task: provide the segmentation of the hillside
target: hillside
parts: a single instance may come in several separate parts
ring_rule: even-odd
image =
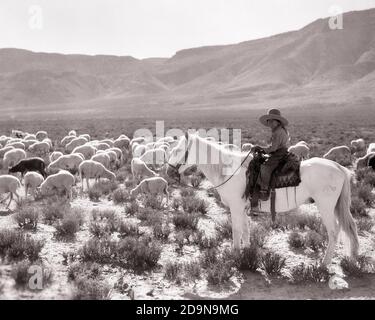
[[[157,106],[175,106],[183,110],[193,108],[261,108],[277,103],[279,107],[319,105],[362,104],[372,104],[375,100],[375,9],[352,12],[344,14],[344,30],[330,30],[327,19],[320,19],[299,30],[238,44],[187,49],[179,51],[171,58],[154,58],[139,60],[131,57],[70,55],[39,53],[16,49],[0,49],[0,107],[3,111],[10,110],[30,112],[37,107],[52,113],[59,104],[86,109],[94,108],[98,113],[113,109],[120,113],[137,110],[141,107],[158,112]]]

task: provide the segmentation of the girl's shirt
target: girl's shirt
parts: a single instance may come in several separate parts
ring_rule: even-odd
[[[271,146],[268,147],[264,149],[267,153],[271,153],[276,151],[282,148],[287,149],[289,145],[290,138],[288,133],[287,130],[280,126],[277,127],[277,128],[272,131],[272,135],[270,141]]]

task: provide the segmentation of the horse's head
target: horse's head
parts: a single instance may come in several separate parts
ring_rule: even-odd
[[[176,146],[171,150],[168,161],[167,174],[169,176],[173,176],[181,174],[195,163],[189,163],[188,159],[191,146],[193,142],[193,136],[192,136],[186,132],[184,136],[181,136]]]

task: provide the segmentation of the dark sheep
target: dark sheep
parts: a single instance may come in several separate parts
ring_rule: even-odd
[[[368,163],[368,165],[370,168],[371,166],[374,171],[375,169],[375,155],[373,155],[369,158]]]
[[[20,172],[23,179],[24,174],[29,171],[36,171],[40,173],[45,179],[47,175],[45,169],[45,163],[43,159],[36,157],[35,157],[33,158],[24,159],[17,163],[16,165],[9,169],[9,173],[11,173]]]

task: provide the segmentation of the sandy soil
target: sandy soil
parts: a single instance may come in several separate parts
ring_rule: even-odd
[[[159,262],[160,266],[155,271],[141,275],[137,275],[124,269],[104,266],[104,275],[107,282],[113,286],[121,277],[133,289],[135,299],[375,299],[375,274],[365,275],[361,278],[345,278],[349,285],[349,290],[338,291],[329,289],[327,283],[306,285],[293,285],[283,278],[273,278],[269,279],[260,273],[242,272],[235,275],[226,286],[211,286],[204,280],[178,285],[164,279],[163,265],[170,260],[186,261],[193,260],[199,257],[200,253],[196,247],[185,245],[183,254],[176,253],[176,245],[172,243],[164,246]],[[70,299],[73,291],[73,285],[67,281],[67,266],[64,262],[64,254],[76,252],[90,237],[87,224],[77,233],[75,241],[67,242],[59,241],[54,238],[54,227],[40,223],[36,232],[32,236],[46,241],[41,253],[42,261],[52,268],[54,274],[52,284],[41,291],[20,290],[15,288],[14,281],[10,276],[11,265],[0,264],[0,281],[3,285],[1,299]],[[320,258],[322,253],[316,254],[306,251],[291,250],[287,242],[288,232],[273,230],[268,234],[265,246],[274,250],[286,257],[286,263],[285,274],[292,267],[302,262],[313,262]],[[196,193],[210,204],[207,217],[199,221],[199,228],[205,229],[206,233],[215,232],[215,223],[227,218],[228,214],[227,210],[218,204],[214,198],[208,196],[206,190],[200,190]],[[71,203],[71,207],[83,207],[88,216],[93,208],[114,208],[119,215],[125,215],[123,206],[116,205],[104,198],[99,202],[93,202],[84,197],[78,197]],[[360,252],[372,257],[375,262],[375,229],[371,232],[360,236]],[[1,204],[0,211],[0,228],[18,228],[12,217],[12,211],[6,212]],[[113,289],[111,293],[111,299],[130,299],[129,294]],[[338,265],[342,252],[338,249],[331,269],[340,275],[341,271]],[[314,212],[317,208],[313,205],[304,205],[299,210],[307,212]],[[255,223],[271,217],[265,215],[254,219]],[[229,247],[232,242],[226,241],[223,245]],[[14,210],[14,202],[10,208]],[[374,210],[371,216],[375,216]]]

